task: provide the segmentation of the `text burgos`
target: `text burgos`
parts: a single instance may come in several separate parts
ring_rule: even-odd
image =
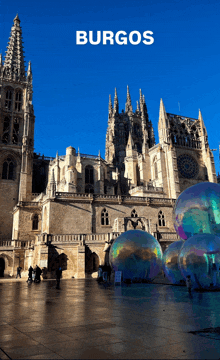
[[[90,30],[88,35],[86,31],[76,31],[76,44],[79,45],[87,45],[85,44],[89,43],[92,45],[100,45],[98,44],[108,45],[106,44],[114,45],[115,43],[119,45],[126,45],[129,43],[128,42],[133,45],[137,45],[141,43],[142,42],[146,45],[150,45],[154,43],[154,38],[152,37],[153,33],[152,31],[144,31],[142,35],[139,31],[133,31],[128,34],[125,31],[121,30],[122,31],[118,31],[115,35],[113,31],[98,31],[94,32]]]

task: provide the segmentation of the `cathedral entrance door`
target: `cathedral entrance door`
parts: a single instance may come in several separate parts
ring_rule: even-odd
[[[99,267],[99,259],[98,255],[94,252],[91,251],[88,246],[86,246],[85,257],[85,272],[88,274],[92,274],[93,272],[97,272]]]
[[[0,277],[4,277],[5,263],[5,262],[4,258],[0,257]]]

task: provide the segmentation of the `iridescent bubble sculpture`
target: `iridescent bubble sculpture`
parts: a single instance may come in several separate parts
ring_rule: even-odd
[[[193,286],[196,289],[220,289],[220,238],[214,235],[210,234],[198,234],[188,239],[184,244],[179,254],[178,263],[182,274],[185,278],[190,275]]]
[[[175,242],[168,246],[163,255],[162,262],[163,272],[164,270],[165,275],[171,283],[176,284],[180,284],[184,282],[184,278],[181,273],[180,269],[178,265],[178,258],[182,245],[183,247],[184,241],[182,240]]]
[[[123,279],[140,279],[151,280],[158,274],[162,267],[162,250],[160,245],[158,241],[150,234],[144,231],[140,230],[130,230],[120,235],[112,244],[109,254],[109,258],[110,264],[113,267],[114,271],[122,271]]]
[[[220,185],[215,183],[206,182],[202,182],[195,185],[185,190],[178,198],[175,205],[174,212],[174,226],[177,233],[181,238],[185,240],[194,235],[203,233],[207,234],[211,234],[220,236]]]

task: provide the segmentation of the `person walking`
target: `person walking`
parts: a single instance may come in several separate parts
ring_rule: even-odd
[[[56,282],[56,288],[59,289],[60,287],[60,281],[62,274],[62,269],[60,266],[56,271],[56,280],[57,284]]]
[[[109,283],[111,279],[111,266],[109,265],[107,265],[107,270],[108,268],[107,273],[107,277]]]
[[[32,282],[32,279],[33,269],[31,265],[28,270],[28,278],[27,282]]]
[[[40,282],[41,281],[40,276],[42,272],[42,271],[36,264],[35,275],[35,282]]]
[[[18,278],[18,275],[21,279],[21,269],[22,269],[19,265],[17,268],[17,273],[16,278]]]

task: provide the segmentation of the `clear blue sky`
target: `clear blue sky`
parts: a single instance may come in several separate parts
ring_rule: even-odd
[[[129,85],[134,110],[141,89],[145,95],[149,116],[153,123],[157,142],[158,138],[157,128],[160,97],[164,100],[166,111],[194,118],[198,118],[198,111],[200,107],[208,131],[210,147],[218,149],[219,142],[220,96],[220,28],[219,24],[220,2],[209,0],[165,1],[121,0],[108,2],[99,0],[89,1],[64,0],[60,1],[39,0],[32,2],[25,0],[2,1],[0,5],[0,48],[4,54],[15,15],[19,14],[22,26],[26,65],[30,59],[32,63],[34,96],[33,100],[36,119],[35,126],[35,151],[48,156],[55,156],[57,149],[61,156],[69,145],[79,149],[81,153],[98,154],[99,148],[104,158],[105,146],[105,138],[108,116],[108,98],[110,93],[114,97],[114,88],[117,86],[120,110],[125,108],[126,86]],[[84,46],[76,45],[76,30],[90,31],[110,30],[115,33],[121,29],[129,33],[135,29],[142,33],[146,30],[153,31],[155,41],[153,45],[99,45],[95,46],[88,44]],[[217,173],[219,171],[218,150],[214,153]]]

